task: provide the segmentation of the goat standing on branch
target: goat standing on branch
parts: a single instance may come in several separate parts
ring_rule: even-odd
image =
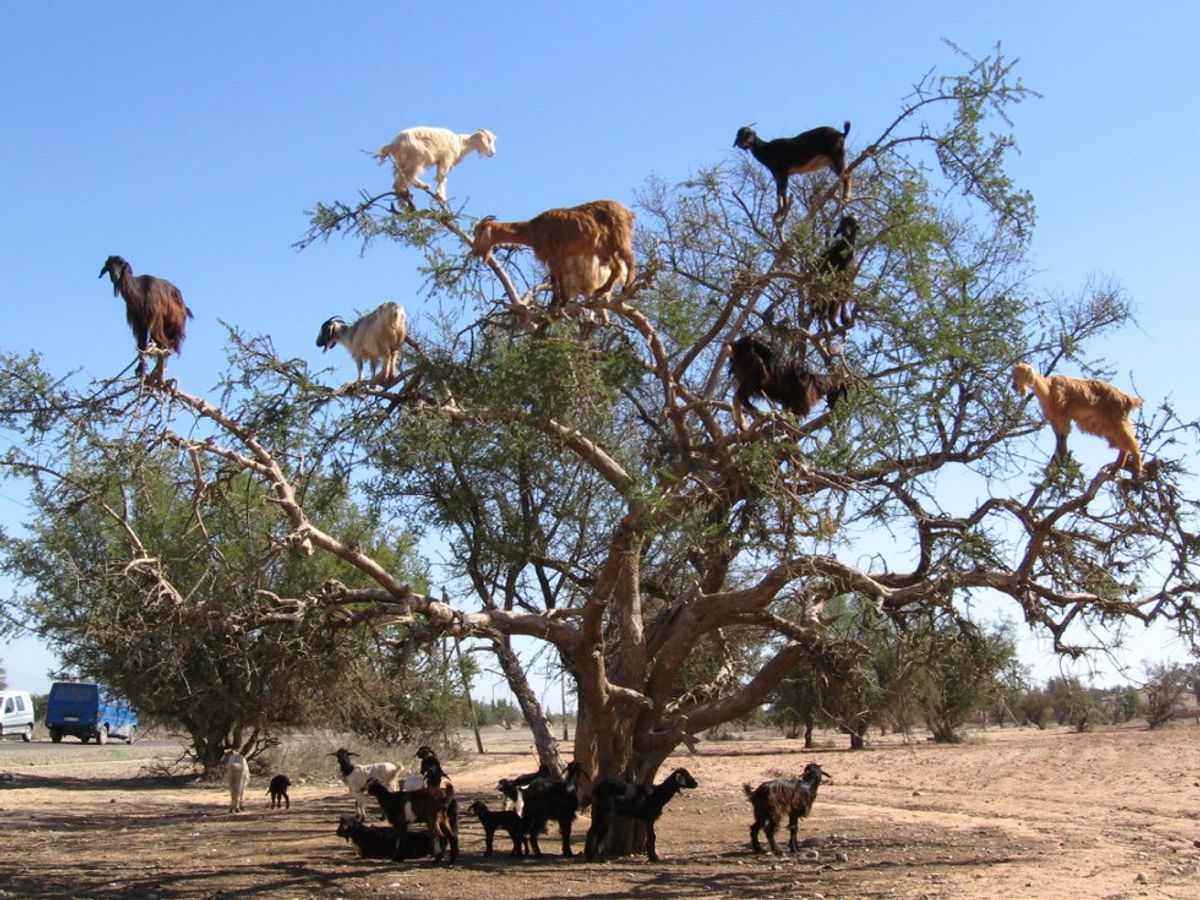
[[[405,309],[395,302],[387,301],[349,326],[339,317],[330,318],[322,326],[315,344],[325,352],[340,343],[345,346],[357,365],[357,381],[362,383],[364,362],[370,362],[372,375],[371,382],[388,383],[395,378],[398,359],[407,335],[407,322]]]
[[[791,138],[781,138],[768,141],[761,140],[749,125],[738,129],[734,144],[736,148],[749,150],[755,158],[769,169],[775,181],[777,190],[777,208],[773,218],[777,225],[783,221],[790,207],[788,192],[788,177],[792,174],[805,174],[829,168],[843,181],[842,203],[849,201],[852,189],[852,178],[845,174],[845,140],[851,127],[850,121],[845,121],[842,132],[830,126],[823,126],[803,132]]]
[[[857,217],[849,215],[842,218],[834,234],[835,239],[821,256],[817,268],[817,275],[820,281],[813,304],[815,317],[829,329],[840,325],[847,327],[853,324],[850,302],[854,272],[854,250],[859,228]]]
[[[736,385],[732,406],[733,418],[739,430],[745,430],[743,408],[754,410],[752,397],[762,397],[776,401],[803,420],[820,398],[824,396],[830,409],[848,392],[845,377],[833,374],[823,375],[814,373],[807,369],[802,362],[787,359],[771,346],[751,336],[743,336],[732,343],[730,350],[729,371]]]
[[[112,282],[115,296],[119,294],[125,300],[127,321],[134,335],[138,351],[137,375],[141,379],[145,373],[144,354],[148,351],[149,343],[153,342],[158,353],[154,379],[161,383],[165,367],[165,356],[172,352],[179,354],[186,332],[186,320],[193,317],[178,288],[170,282],[150,275],[133,276],[130,264],[120,256],[109,256],[98,277],[108,274]]]
[[[609,200],[596,200],[573,207],[547,210],[529,220],[502,223],[489,216],[479,222],[474,230],[473,251],[477,257],[487,258],[496,245],[514,244],[531,247],[536,257],[548,268],[552,292],[552,308],[559,308],[581,290],[580,285],[590,279],[580,277],[578,257],[589,257],[608,270],[607,279],[593,291],[598,296],[607,294],[623,274],[626,290],[637,275],[633,247],[634,213],[619,203]]]
[[[1044,417],[1051,425],[1056,435],[1056,456],[1067,456],[1066,440],[1073,420],[1084,433],[1106,438],[1110,446],[1118,450],[1116,469],[1129,468],[1137,479],[1142,476],[1142,463],[1139,446],[1128,415],[1141,406],[1143,401],[1097,379],[1082,379],[1056,374],[1044,377],[1028,364],[1018,364],[1013,371],[1013,389],[1023,397],[1030,389],[1038,399]]]
[[[428,191],[429,186],[418,177],[428,166],[437,165],[437,198],[446,203],[446,181],[449,171],[472,150],[488,158],[495,154],[495,135],[484,128],[469,134],[458,134],[444,128],[430,127],[413,127],[400,132],[394,140],[380,149],[375,156],[380,163],[390,158],[394,167],[394,186],[397,196],[405,199],[412,206],[410,186],[414,185]]]

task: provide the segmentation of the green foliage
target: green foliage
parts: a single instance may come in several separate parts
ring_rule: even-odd
[[[1170,722],[1188,690],[1189,671],[1186,666],[1172,663],[1150,663],[1145,665],[1145,680],[1143,689],[1145,694],[1144,713],[1147,723],[1151,729],[1158,728]]]

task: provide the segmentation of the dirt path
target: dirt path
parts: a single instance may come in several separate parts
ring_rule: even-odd
[[[824,748],[802,754],[797,743],[765,734],[701,744],[701,753],[669,759],[667,766],[686,765],[701,785],[672,801],[659,826],[660,865],[633,858],[597,865],[555,857],[510,862],[505,856],[483,858],[483,833],[472,816],[460,820],[462,856],[455,867],[435,868],[428,860],[404,865],[362,860],[333,834],[337,820],[352,804],[340,782],[293,787],[291,811],[267,810],[264,779],[254,779],[249,812],[231,817],[224,813],[227,796],[219,785],[136,777],[146,762],[134,748],[105,748],[106,761],[34,757],[12,743],[0,747],[0,897],[333,897],[530,898],[643,896],[662,897],[893,897],[1200,898],[1200,727],[1181,725],[1155,734],[1129,727],[1080,736],[1060,730],[992,729],[955,748],[881,738],[866,752],[850,753],[833,734]],[[739,785],[798,772],[808,761],[818,761],[833,775],[800,833],[828,842],[795,858],[756,857],[748,851],[749,808]],[[496,778],[528,770],[530,754],[518,743],[447,765],[464,804],[480,796],[496,808]],[[581,850],[588,819],[578,821],[574,846]],[[542,848],[558,847],[553,835]]]

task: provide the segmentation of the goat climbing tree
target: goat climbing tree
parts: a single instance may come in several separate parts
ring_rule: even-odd
[[[220,405],[174,383],[151,389],[143,403],[159,407],[164,441],[197,462],[197,488],[236,469],[269,486],[293,551],[333,554],[345,573],[299,596],[271,599],[298,621],[406,627],[410,641],[449,635],[492,649],[533,727],[544,760],[558,763],[558,750],[527,674],[528,646],[549,646],[574,682],[579,720],[572,753],[591,773],[650,779],[668,755],[757,706],[804,661],[828,624],[827,603],[848,595],[893,620],[957,608],[986,592],[1067,653],[1086,650],[1090,625],[1165,619],[1194,637],[1196,574],[1195,502],[1181,494],[1181,443],[1195,427],[1150,401],[1138,429],[1150,465],[1142,482],[1068,464],[1050,469],[1040,419],[1011,389],[1012,366],[1025,360],[1048,372],[1068,357],[1083,366],[1085,341],[1129,318],[1119,290],[1085,290],[1076,303],[1055,304],[1029,293],[1024,257],[1034,220],[1032,200],[1005,173],[1007,109],[1030,95],[998,52],[956,77],[925,77],[886,130],[850,152],[859,231],[854,326],[818,327],[812,314],[815,260],[843,214],[835,180],[823,175],[791,179],[796,201],[780,230],[771,225],[774,193],[767,173],[746,157],[700,171],[680,185],[650,182],[637,197],[638,281],[609,305],[610,324],[591,323],[583,311],[550,316],[540,269],[525,250],[481,262],[470,257],[471,224],[488,210],[395,210],[388,195],[316,206],[306,243],[340,234],[365,241],[396,241],[424,252],[431,315],[409,314],[416,340],[396,383],[372,391],[326,387],[300,361],[278,359],[269,341],[231,334],[236,368]],[[841,372],[852,383],[848,400],[805,421],[765,411],[743,432],[732,425],[726,343],[745,333],[763,334],[816,369]],[[452,562],[444,589],[418,594],[371,549],[317,525],[293,486],[314,470],[344,479],[378,519],[439,538]],[[10,378],[8,407],[31,405]]]

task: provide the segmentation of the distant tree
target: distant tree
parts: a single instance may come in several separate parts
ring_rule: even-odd
[[[1121,723],[1130,721],[1139,715],[1141,704],[1137,689],[1131,686],[1124,686],[1113,690],[1110,697],[1112,710],[1111,717],[1113,721]]]
[[[1060,725],[1070,725],[1078,732],[1090,731],[1104,716],[1091,692],[1085,688],[1078,678],[1063,676],[1049,679],[1045,690],[1050,703],[1052,717]]]
[[[957,742],[961,740],[961,729],[974,714],[994,702],[1000,691],[1002,674],[1010,670],[1017,650],[1009,627],[1000,626],[985,630],[958,616],[933,622],[924,635],[924,665],[915,689],[928,728],[936,742]]]
[[[1188,690],[1188,668],[1182,665],[1173,663],[1144,663],[1145,678],[1143,690],[1145,696],[1144,714],[1150,729],[1158,728],[1170,722]]]
[[[1025,723],[1033,725],[1039,729],[1045,729],[1053,716],[1053,706],[1051,698],[1045,690],[1035,687],[1030,687],[1021,694],[1017,702],[1018,715]]]

